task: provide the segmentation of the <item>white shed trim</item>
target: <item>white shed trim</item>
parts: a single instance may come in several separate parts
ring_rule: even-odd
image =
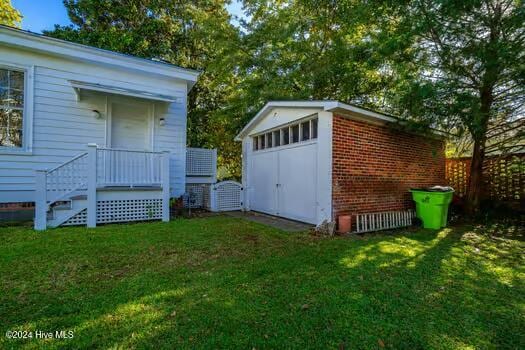
[[[329,112],[354,113],[358,114],[367,120],[385,123],[386,122],[396,122],[398,119],[392,116],[369,110],[360,107],[331,100],[327,100],[325,101],[269,101],[248,123],[235,138],[236,142],[242,140],[255,125],[270,111],[275,108],[304,108],[321,109]]]

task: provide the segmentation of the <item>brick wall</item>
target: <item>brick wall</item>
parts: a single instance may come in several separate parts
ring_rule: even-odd
[[[442,141],[395,130],[388,126],[379,126],[334,115],[333,122],[333,147],[332,194],[334,218],[343,214],[365,213],[406,209],[414,207],[408,188],[435,185],[445,185],[445,168],[444,145]]]

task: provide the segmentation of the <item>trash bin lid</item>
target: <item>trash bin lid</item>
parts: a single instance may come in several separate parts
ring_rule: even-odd
[[[411,188],[410,191],[415,191],[434,192],[454,192],[454,190],[452,187],[448,186],[430,186],[432,187],[415,188]]]

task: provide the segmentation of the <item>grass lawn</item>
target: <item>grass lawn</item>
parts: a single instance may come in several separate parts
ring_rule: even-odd
[[[435,232],[422,230],[368,235],[363,238],[317,238],[304,233],[288,233],[239,219],[212,217],[163,223],[102,226],[96,229],[64,228],[38,233],[23,227],[0,228],[0,325],[1,331],[0,348],[242,348],[310,348],[363,349],[384,348],[407,349],[525,349],[525,243],[516,228],[460,227]],[[5,337],[6,330],[47,331],[74,330],[74,338],[63,340],[10,340]]]

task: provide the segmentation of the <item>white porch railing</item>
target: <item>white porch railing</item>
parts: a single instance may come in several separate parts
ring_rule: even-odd
[[[77,192],[81,192],[87,195],[87,227],[95,227],[97,222],[97,188],[112,186],[130,187],[149,186],[160,186],[162,191],[162,221],[169,221],[169,199],[170,194],[169,177],[169,152],[154,152],[104,148],[98,148],[96,144],[89,144],[87,152],[79,155],[64,163],[50,170],[38,170],[36,174],[35,230],[43,230],[47,228],[47,212],[50,205],[58,201],[70,199],[71,195]]]
[[[163,152],[155,152],[128,150],[121,149],[97,148],[97,186],[147,186],[156,185],[160,186],[162,181],[161,174],[161,164]]]

